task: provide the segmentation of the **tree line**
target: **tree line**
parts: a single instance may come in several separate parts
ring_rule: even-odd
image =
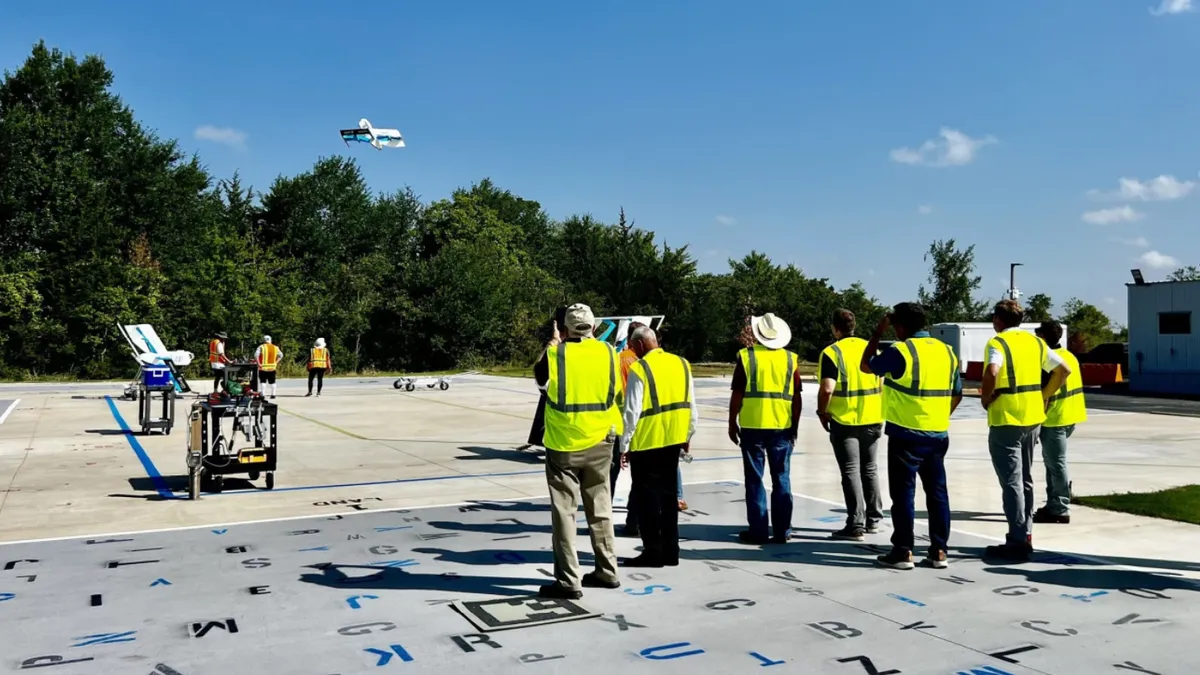
[[[216,330],[228,333],[231,354],[248,358],[265,332],[285,351],[285,374],[299,370],[314,338],[324,336],[341,371],[420,371],[532,362],[547,336],[555,307],[585,301],[601,314],[664,314],[663,343],[696,362],[731,361],[744,342],[747,317],[769,311],[786,319],[794,331],[792,348],[811,360],[830,340],[828,317],[840,306],[856,313],[861,334],[868,333],[886,310],[860,282],[841,288],[756,252],[731,261],[725,273],[701,273],[687,246],[670,247],[619,213],[615,223],[580,214],[556,222],[535,201],[512,194],[486,179],[443,198],[425,203],[408,187],[374,195],[353,159],[325,156],[300,175],[278,177],[263,192],[244,185],[237,175],[216,179],[192,156],[148,130],[112,90],[114,76],[99,56],[74,57],[38,43],[24,64],[0,83],[0,377],[11,379],[58,374],[86,378],[127,377],[134,371],[118,323],[154,323],[167,346],[197,352],[197,369],[203,368],[207,340]],[[937,240],[929,248],[930,276],[917,294],[935,321],[984,320],[992,301],[976,299],[980,286],[972,246]],[[1100,309],[1072,299],[1058,315],[1092,344],[1119,336]],[[1046,296],[1032,296],[1030,313],[1049,316],[1052,305]]]

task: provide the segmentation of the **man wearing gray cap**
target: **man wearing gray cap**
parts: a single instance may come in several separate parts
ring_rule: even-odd
[[[538,595],[549,598],[576,599],[582,597],[582,587],[617,589],[620,585],[615,552],[609,475],[614,442],[624,428],[617,402],[619,360],[613,346],[593,338],[595,319],[589,306],[577,303],[567,308],[564,322],[565,342],[550,341],[545,356],[535,367],[535,379],[546,391],[545,430],[543,444],[546,449],[546,474],[552,506],[552,539],[556,581],[541,588]],[[595,559],[595,570],[581,576],[574,541],[576,530],[576,513],[581,494]]]

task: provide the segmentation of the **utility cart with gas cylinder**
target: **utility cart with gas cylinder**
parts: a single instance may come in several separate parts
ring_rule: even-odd
[[[187,466],[189,471],[189,497],[196,500],[202,491],[221,492],[225,476],[244,474],[253,482],[265,474],[265,487],[269,490],[274,487],[274,473],[277,467],[277,426],[278,406],[268,401],[250,386],[257,363],[231,363],[226,365],[223,390],[193,404],[189,419]],[[226,422],[230,422],[230,433],[226,437],[224,430]],[[239,434],[245,443],[245,447],[238,448]]]

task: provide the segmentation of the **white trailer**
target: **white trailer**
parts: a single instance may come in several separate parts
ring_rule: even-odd
[[[969,362],[984,362],[987,342],[996,334],[991,322],[972,322],[970,323],[943,323],[933,325],[930,330],[931,336],[940,340],[951,346],[960,362],[960,371],[965,373]],[[1022,323],[1020,329],[1033,333],[1041,323]],[[1067,327],[1064,323],[1061,344],[1065,346],[1067,342]]]

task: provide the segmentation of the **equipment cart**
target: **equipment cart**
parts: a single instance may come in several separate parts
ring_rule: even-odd
[[[189,497],[196,500],[207,486],[213,492],[221,492],[226,475],[245,474],[253,482],[265,473],[265,487],[269,490],[274,488],[274,473],[277,468],[277,428],[278,406],[266,400],[237,379],[242,375],[249,379],[249,367],[231,364],[227,368],[225,393],[216,394],[193,404],[189,420],[187,465],[189,472]],[[247,448],[236,448],[239,434],[246,440]],[[227,437],[223,430],[226,420],[232,424],[230,433]]]
[[[142,434],[148,434],[151,430],[162,429],[165,435],[169,435],[174,424],[176,392],[170,369],[165,366],[143,365],[141,371],[137,391],[139,410],[138,417]],[[161,403],[161,416],[155,417],[156,402]]]

